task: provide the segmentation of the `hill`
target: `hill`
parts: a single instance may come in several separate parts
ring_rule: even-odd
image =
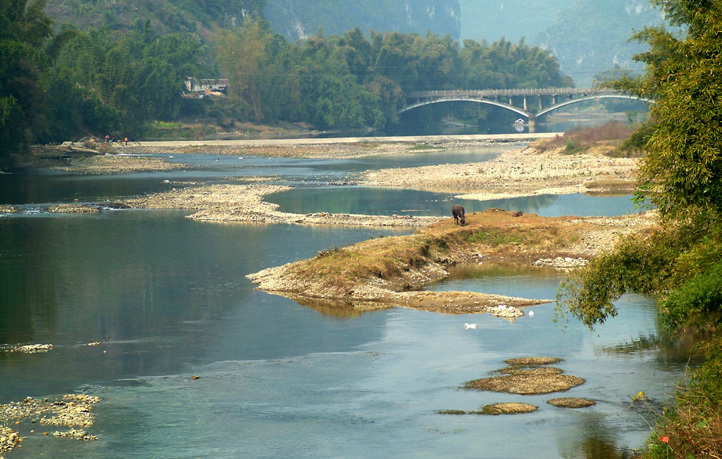
[[[332,0],[267,0],[263,13],[276,32],[293,41],[297,39],[316,34],[320,26],[326,34],[341,34],[358,26],[366,33],[371,29],[381,32],[394,31],[424,35],[429,31],[442,36],[447,35],[459,40],[460,32],[460,13],[459,0],[358,0],[351,2],[340,2]]]
[[[188,0],[116,0],[109,2],[98,0],[47,0],[46,13],[55,19],[57,23],[68,23],[80,28],[105,25],[116,30],[129,29],[135,21],[150,22],[151,28],[159,34],[164,34],[177,32],[197,34],[207,37],[214,27],[227,27],[240,26],[245,18],[261,18],[265,0],[206,0],[199,2]]]
[[[49,0],[46,12],[60,23],[69,23],[78,27],[106,25],[113,29],[129,29],[135,21],[150,21],[152,29],[159,33],[169,33],[178,32],[196,34],[207,38],[215,27],[231,28],[239,26],[248,18],[266,18],[276,32],[292,41],[316,34],[320,27],[328,35],[341,34],[358,26],[366,33],[371,29],[382,32],[395,31],[424,35],[428,32],[460,38],[459,0],[408,0],[401,2],[390,0],[360,0],[353,2],[338,2],[330,0],[212,0],[197,2],[189,0],[140,1],[118,0],[109,3],[98,0]]]

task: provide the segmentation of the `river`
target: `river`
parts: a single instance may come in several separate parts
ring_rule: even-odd
[[[87,430],[99,440],[84,442],[41,435],[56,428],[27,422],[11,426],[28,439],[7,458],[66,457],[82,458],[393,457],[628,457],[650,434],[649,424],[684,371],[685,361],[661,340],[653,302],[642,297],[626,296],[619,302],[620,315],[592,332],[576,322],[552,323],[553,304],[534,307],[535,315],[512,322],[486,315],[444,315],[397,308],[362,314],[312,310],[290,300],[254,290],[245,274],[312,256],[320,251],[379,236],[404,233],[398,230],[200,223],[188,220],[181,211],[108,210],[86,215],[47,214],[45,208],[54,202],[101,202],[166,187],[164,180],[224,181],[226,177],[274,176],[274,181],[301,187],[276,198],[293,211],[401,212],[416,208],[424,215],[445,215],[449,196],[419,193],[408,207],[409,194],[331,185],[367,167],[387,167],[362,162],[255,158],[235,159],[198,155],[195,166],[182,171],[131,174],[117,177],[78,177],[29,173],[0,176],[0,203],[17,205],[20,213],[0,215],[0,343],[53,343],[52,351],[38,354],[0,353],[0,403],[80,392],[102,397],[93,410],[97,422]],[[562,394],[523,396],[462,390],[465,381],[489,376],[510,358],[541,355],[564,358],[557,366],[587,382]],[[477,278],[449,281],[434,289],[464,289],[519,296],[553,298],[562,277],[554,272],[507,270]],[[634,211],[629,198],[565,197],[494,202],[494,206],[558,215],[579,213],[609,215]],[[442,415],[441,410],[476,410],[484,404],[515,400],[540,406],[535,413],[514,416]],[[596,406],[577,410],[556,408],[545,402],[558,395],[594,399]],[[652,400],[647,404],[631,401],[640,390]],[[477,158],[494,157],[494,150],[480,150]],[[453,153],[431,161],[454,162]],[[380,198],[390,203],[379,209],[371,208]],[[477,323],[477,329],[464,329],[467,322]],[[430,159],[419,155],[419,165]]]

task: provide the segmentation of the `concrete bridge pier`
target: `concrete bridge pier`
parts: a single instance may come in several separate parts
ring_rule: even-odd
[[[536,131],[536,118],[534,115],[530,115],[528,119],[529,129],[529,133],[535,133]]]

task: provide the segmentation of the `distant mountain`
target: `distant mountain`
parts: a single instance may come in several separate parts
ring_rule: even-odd
[[[81,28],[88,26],[107,26],[113,29],[121,30],[130,28],[140,20],[141,25],[149,20],[153,30],[159,33],[196,33],[202,36],[210,34],[215,27],[227,27],[240,26],[246,18],[259,18],[266,0],[206,0],[202,1],[186,0],[114,0],[110,1],[92,0],[48,0],[45,12],[59,23],[69,23]]]
[[[573,7],[562,12],[557,22],[536,37],[534,44],[550,49],[558,60],[563,71],[570,76],[582,87],[590,84],[594,75],[615,65],[625,68],[641,70],[642,66],[632,61],[632,56],[647,49],[646,45],[628,41],[635,31],[641,31],[645,26],[660,25],[663,19],[661,11],[652,8],[647,0],[606,0],[602,2],[595,0],[579,0]]]
[[[378,32],[395,31],[425,35],[428,31],[442,36],[449,35],[454,39],[458,39],[460,35],[460,11],[459,0],[359,0],[339,2],[338,0],[266,0],[266,5],[262,13],[275,31],[292,41],[314,35],[321,28],[326,35],[342,34],[358,25],[365,34],[371,29]]]
[[[571,7],[578,0],[459,0],[461,11],[461,28],[460,35],[462,39],[485,40],[491,43],[497,41],[503,37],[507,40],[515,43],[525,36],[527,44],[547,28],[556,23],[558,17],[561,12]]]
[[[503,38],[515,42],[524,37],[527,44],[548,48],[557,58],[563,72],[572,77],[578,86],[589,86],[594,75],[617,65],[641,71],[641,66],[632,61],[632,56],[644,49],[643,45],[628,41],[632,34],[646,26],[661,24],[663,16],[661,12],[652,8],[647,0],[459,0],[461,9],[461,37],[493,42]]]

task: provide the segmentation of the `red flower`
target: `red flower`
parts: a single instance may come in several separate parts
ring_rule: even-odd
[[[662,436],[661,438],[660,436],[660,441],[665,442],[663,443],[668,443],[669,441],[669,437],[667,436]]]

